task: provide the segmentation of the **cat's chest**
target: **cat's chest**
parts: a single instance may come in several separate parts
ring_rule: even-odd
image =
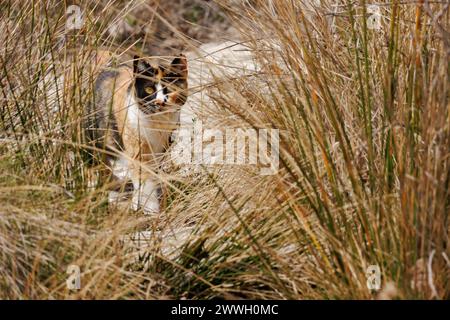
[[[126,107],[126,125],[128,129],[130,135],[135,135],[135,137],[129,137],[131,138],[147,142],[151,147],[152,151],[158,153],[164,151],[165,141],[168,138],[168,134],[166,132],[162,131],[155,127],[154,121],[150,120],[153,119],[140,110],[139,105],[136,99],[132,93],[128,93],[125,105]]]

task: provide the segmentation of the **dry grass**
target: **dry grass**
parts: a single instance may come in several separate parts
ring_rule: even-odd
[[[138,1],[84,1],[79,5],[88,11],[83,29],[65,36],[64,8],[53,0],[7,1],[0,3],[0,89],[0,151],[0,298],[29,299],[66,298],[89,299],[209,298],[354,299],[389,298],[449,299],[449,171],[450,157],[449,70],[449,2],[387,2],[380,7],[384,17],[379,31],[368,28],[365,1],[318,1],[318,7],[291,1],[232,1],[194,11],[196,1],[179,1],[181,21],[174,7],[159,9],[156,4],[139,6]],[[212,101],[199,114],[229,127],[280,128],[280,168],[276,175],[262,177],[254,167],[237,166],[205,167],[188,175],[174,165],[159,174],[166,186],[165,211],[158,217],[146,217],[119,207],[107,207],[107,180],[91,187],[92,171],[86,164],[84,136],[80,131],[84,105],[93,97],[88,83],[93,70],[88,55],[100,47],[108,47],[119,53],[126,51],[152,52],[155,38],[167,37],[154,31],[159,24],[171,33],[165,48],[195,50],[199,43],[194,38],[202,28],[179,30],[177,24],[186,21],[223,25],[229,20],[258,64],[258,71],[238,78],[215,73],[215,86],[204,89]],[[123,244],[123,236],[139,230],[151,230],[153,236],[147,240],[140,261],[133,258],[136,252]],[[83,278],[79,292],[66,289],[67,265],[80,265]],[[366,285],[368,265],[379,265],[382,273],[382,291],[369,291]],[[114,22],[125,20],[135,29],[118,34],[107,30]],[[168,238],[180,249],[168,252]],[[64,86],[63,92],[52,89],[55,85]],[[206,35],[198,41],[210,41]]]

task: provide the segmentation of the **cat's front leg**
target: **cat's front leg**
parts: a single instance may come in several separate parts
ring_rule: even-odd
[[[151,179],[148,179],[139,181],[133,181],[134,191],[131,205],[133,210],[138,210],[142,208],[145,214],[157,214],[160,212],[159,195],[160,190],[159,184]]]

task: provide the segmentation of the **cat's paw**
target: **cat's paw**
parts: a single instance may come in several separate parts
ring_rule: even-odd
[[[131,205],[131,209],[135,211],[142,209],[145,215],[154,215],[159,213],[160,212],[160,208],[159,201],[156,197],[152,196],[146,198],[146,197],[135,195],[132,200]]]
[[[142,207],[144,214],[149,215],[159,214],[160,210],[159,200],[158,202],[157,198],[156,200],[148,201]]]
[[[121,197],[120,193],[115,191],[109,191],[108,194],[108,203],[111,204],[115,205],[119,200],[120,202]]]

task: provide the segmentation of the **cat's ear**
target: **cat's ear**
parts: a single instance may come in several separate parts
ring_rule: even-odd
[[[139,56],[135,55],[134,57],[133,64],[133,68],[134,74],[146,74],[150,73],[150,74],[154,73],[153,67]]]
[[[187,79],[188,71],[187,59],[186,58],[183,54],[178,55],[180,56],[175,57],[171,63],[170,67],[171,71],[172,72],[176,74],[182,79],[186,80]]]

